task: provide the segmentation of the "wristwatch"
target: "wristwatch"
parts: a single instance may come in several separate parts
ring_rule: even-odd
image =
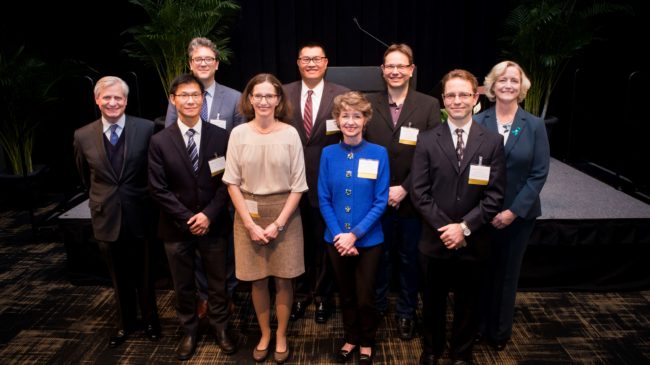
[[[277,227],[278,232],[283,232],[285,230],[285,226],[281,225],[280,225],[276,222],[274,220],[273,224]]]
[[[471,231],[467,225],[463,220],[460,224],[461,229],[462,228],[464,236],[470,236],[471,232]]]

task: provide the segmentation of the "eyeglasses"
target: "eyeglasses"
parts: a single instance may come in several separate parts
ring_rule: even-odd
[[[191,97],[194,100],[199,101],[204,97],[202,96],[204,95],[196,93],[198,94],[174,94],[177,99],[184,103],[188,101]]]
[[[457,93],[452,93],[442,94],[443,98],[448,101],[452,101],[456,99],[456,97],[463,101],[467,101],[475,95],[474,93],[464,93],[463,92],[456,94]]]
[[[297,59],[302,63],[300,64],[307,65],[313,61],[313,63],[317,65],[321,64],[324,59],[327,59],[327,57],[324,57],[317,56],[313,57],[301,57]]]
[[[210,65],[214,63],[216,60],[216,58],[214,57],[196,57],[191,59],[194,64],[200,65],[201,63],[205,63],[206,65]]]
[[[385,65],[381,65],[382,70],[386,72],[386,71],[391,72],[394,70],[396,70],[401,73],[405,72],[406,70],[412,66],[412,64],[405,65],[399,64],[396,65],[392,64],[387,65],[383,64]]]
[[[260,102],[264,99],[265,99],[270,102],[274,101],[278,96],[277,94],[265,94],[267,95],[259,94],[253,94],[251,96],[254,101],[259,103]]]

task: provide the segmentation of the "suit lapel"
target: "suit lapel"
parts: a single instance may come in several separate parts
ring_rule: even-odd
[[[134,146],[137,135],[137,129],[128,116],[126,116],[125,122],[125,126],[123,132],[125,137],[124,142],[124,158],[121,170],[118,178],[119,180],[123,176],[130,157],[131,150],[130,146]]]
[[[474,158],[473,158],[483,141],[483,132],[480,127],[476,122],[472,121],[472,124],[463,154],[463,159],[461,162],[460,173],[464,173],[463,172]]]
[[[519,140],[520,137],[525,128],[526,124],[525,117],[521,114],[523,114],[521,108],[518,108],[511,129],[509,133],[508,139],[504,147],[505,156],[507,157]]]
[[[379,94],[376,110],[375,110],[390,130],[394,132],[394,128],[390,111],[388,103],[388,96],[387,92],[383,92]]]
[[[445,123],[438,128],[437,129],[438,139],[438,143],[440,148],[448,159],[450,163],[453,167],[456,172],[460,171],[459,170],[458,161],[455,148],[452,141],[452,137],[447,123]]]
[[[220,110],[222,106],[223,100],[223,94],[224,90],[220,86],[219,84],[215,82],[215,87],[214,94],[212,97],[212,106],[211,104],[209,119],[220,119]]]
[[[410,89],[405,100],[400,115],[396,124],[395,131],[399,131],[402,126],[406,126],[409,127],[409,125],[405,125],[407,120],[409,120],[411,116],[417,109],[417,104],[414,99],[413,94]],[[392,116],[390,116],[390,120],[392,124]]]
[[[208,148],[212,143],[211,139],[211,135],[208,135],[208,127],[206,123],[202,124],[201,137],[201,144],[199,156],[199,174],[204,165],[205,167],[204,160],[212,158],[214,156],[208,156],[207,153]]]
[[[94,144],[99,158],[102,162],[104,171],[109,171],[110,176],[117,182],[118,178],[109,160],[105,149],[104,141],[103,124],[100,118],[93,126],[93,132],[95,140]]]
[[[180,128],[179,128],[177,123],[175,123],[166,129],[169,129],[171,141],[174,146],[177,150],[177,152],[187,169],[190,176],[194,176],[193,168],[188,154],[186,144],[185,146],[184,138],[181,134]]]
[[[498,134],[499,133],[497,123],[496,113],[496,109],[494,108],[490,108],[486,113],[483,122],[483,126],[490,131],[491,131]]]
[[[320,103],[318,113],[315,120],[311,135],[311,140],[316,135],[320,135],[321,132],[325,134],[324,130],[326,126],[325,120],[331,117],[325,114],[327,110],[331,110],[331,106],[334,98],[332,89],[327,82],[324,83],[323,94]]]

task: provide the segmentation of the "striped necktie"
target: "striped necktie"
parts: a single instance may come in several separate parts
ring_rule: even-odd
[[[308,90],[308,95],[305,103],[304,110],[304,114],[303,119],[305,132],[307,139],[309,139],[311,134],[313,122],[312,121],[312,98],[313,90]]]
[[[197,132],[193,129],[189,129],[186,133],[188,137],[187,151],[195,174],[198,174],[199,163],[198,162],[198,152],[196,144],[194,140],[194,136]]]

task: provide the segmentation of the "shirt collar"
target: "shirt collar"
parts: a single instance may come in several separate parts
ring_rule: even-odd
[[[102,115],[101,121],[102,119],[103,131],[105,134],[113,124],[113,123],[108,122]],[[116,124],[120,127],[116,130],[117,133],[117,130],[123,130],[125,125],[125,115],[123,114],[118,120],[115,124]]]
[[[318,95],[322,95],[322,94],[324,87],[324,81],[322,78],[319,83],[312,89],[311,89],[313,92],[312,96]],[[304,81],[302,81],[302,86],[303,96],[307,97],[308,90],[310,90],[310,88],[306,85]]]
[[[182,137],[186,137],[186,133],[190,128],[178,119],[177,123],[181,132]],[[202,122],[200,118],[199,117],[199,121],[191,128],[195,130],[195,135],[200,135],[200,133],[202,129]]]
[[[465,138],[469,135],[470,129],[472,122],[471,118],[470,121],[465,124],[464,126],[460,127],[463,130]],[[450,129],[452,136],[456,136],[456,132],[455,132],[458,127],[452,123],[451,122],[447,122],[448,125]]]

